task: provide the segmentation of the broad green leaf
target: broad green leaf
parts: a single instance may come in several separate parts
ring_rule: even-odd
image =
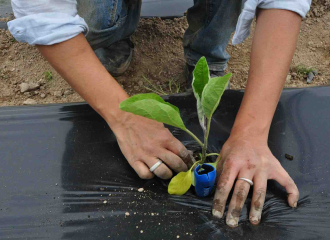
[[[123,107],[127,105],[131,104],[137,101],[145,99],[153,99],[162,103],[165,103],[165,101],[158,95],[154,93],[146,93],[142,94],[138,94],[131,97],[127,99],[122,102],[121,102],[120,106]]]
[[[171,107],[179,113],[180,113],[179,109],[175,106],[169,103],[164,101],[160,96],[154,93],[145,93],[143,94],[138,94],[131,97],[122,102],[121,102],[120,106],[121,108],[126,106],[127,105],[132,104],[134,102],[146,99],[152,99],[165,104]]]
[[[171,107],[180,114],[179,108],[167,102],[165,102],[163,103]]]
[[[222,77],[211,78],[207,85],[205,87],[202,94],[202,105],[205,115],[210,120],[214,112],[218,106],[221,98],[228,84],[231,74],[228,74]]]
[[[153,99],[149,98],[140,100],[137,95],[132,97],[132,98],[136,97],[137,100],[133,101],[130,98],[124,101],[120,104],[120,109],[124,111],[128,112],[151,119],[185,130],[186,128],[181,118],[178,108],[172,105],[158,99]]]
[[[195,186],[195,176],[194,171],[191,171],[192,185]]]
[[[172,195],[182,195],[186,193],[189,189],[190,188],[192,183],[191,170],[186,171],[188,172],[181,172],[174,177],[172,179],[168,187],[168,193]]]
[[[209,70],[206,59],[205,57],[202,57],[197,63],[194,70],[193,75],[193,80],[192,85],[194,94],[197,101],[197,111],[200,124],[205,133],[206,130],[205,121],[205,116],[202,105],[201,101],[203,89],[208,82],[210,77],[209,74]]]
[[[206,125],[205,116],[201,101],[200,97],[195,95],[197,102],[196,100],[197,104],[197,110],[199,122],[204,132],[206,131]]]
[[[199,164],[201,161],[200,159],[199,161],[195,162],[191,168],[190,168],[192,180],[192,185],[195,186],[195,180],[194,169],[195,165]],[[201,153],[200,156],[201,158]]]
[[[205,86],[209,81],[210,76],[209,74],[209,70],[206,59],[205,57],[202,57],[197,63],[193,72],[193,80],[192,85],[195,96],[197,93],[200,98],[202,97],[202,93]]]

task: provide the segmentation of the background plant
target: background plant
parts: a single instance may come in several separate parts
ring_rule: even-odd
[[[228,84],[231,74],[228,74],[222,77],[210,78],[209,69],[205,57],[202,57],[196,65],[193,74],[193,80],[192,85],[194,94],[197,101],[197,109],[199,121],[204,133],[204,142],[200,141],[191,131],[186,128],[181,118],[179,109],[175,106],[165,101],[158,95],[154,93],[140,94],[131,97],[127,99],[120,104],[120,109],[124,111],[128,112],[164,123],[181,129],[187,133],[196,140],[198,144],[202,147],[201,159],[194,164],[187,172],[182,172],[173,177],[168,188],[168,192],[171,194],[181,195],[187,192],[193,182],[192,170],[196,164],[204,164],[207,156],[207,149],[208,139],[211,123],[212,116],[219,104],[222,96]],[[214,155],[218,153],[213,153],[210,155]]]
[[[144,76],[143,77],[143,78],[146,83],[146,87],[144,84],[143,87],[144,88],[148,90],[159,95],[164,95],[175,94],[180,92],[181,88],[180,84],[175,82],[176,81],[170,80],[168,81],[168,85],[167,87],[168,91],[164,90],[161,85],[158,85],[154,83]]]
[[[49,71],[45,71],[44,74],[45,78],[47,81],[51,81],[53,78],[52,72],[48,70]]]

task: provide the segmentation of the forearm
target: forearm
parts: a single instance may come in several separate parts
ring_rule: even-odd
[[[125,92],[103,66],[94,53],[83,35],[81,34],[69,40],[50,46],[37,46],[41,52],[51,64],[61,75],[92,107],[105,119],[116,136],[118,144],[123,154],[129,163],[141,178],[149,179],[155,175],[163,179],[168,179],[172,177],[172,169],[177,172],[186,171],[188,166],[192,165],[192,159],[190,154],[181,142],[173,137],[173,135],[161,123],[128,113],[124,112],[119,109],[119,103],[129,97]],[[160,158],[166,164],[161,164],[155,171],[151,172],[150,168],[159,161]]]
[[[247,134],[253,136],[257,136],[267,140],[270,126],[290,65],[297,42],[301,20],[300,16],[290,11],[273,9],[275,10],[261,10],[257,18],[257,23],[252,47],[250,67],[248,81],[244,97],[233,127],[232,134]]]
[[[128,97],[128,96],[124,90],[123,90],[116,81],[107,71],[100,62],[94,53],[84,36],[81,34],[67,41],[57,44],[49,46],[37,46],[43,55],[60,74],[108,123],[111,127],[121,122],[126,113],[122,112],[119,108],[119,103]]]

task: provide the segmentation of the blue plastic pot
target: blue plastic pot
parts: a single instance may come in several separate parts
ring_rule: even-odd
[[[201,166],[199,165],[197,166],[194,171],[195,181],[195,189],[197,196],[204,197],[208,196],[212,191],[213,188],[215,184],[216,174],[216,169],[211,165],[207,164],[203,164],[202,166],[202,170],[200,172]]]

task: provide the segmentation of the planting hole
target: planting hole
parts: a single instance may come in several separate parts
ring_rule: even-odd
[[[208,174],[208,173],[213,171],[214,169],[213,167],[209,165],[203,164],[201,168],[200,166],[200,169],[197,171],[199,175]]]

